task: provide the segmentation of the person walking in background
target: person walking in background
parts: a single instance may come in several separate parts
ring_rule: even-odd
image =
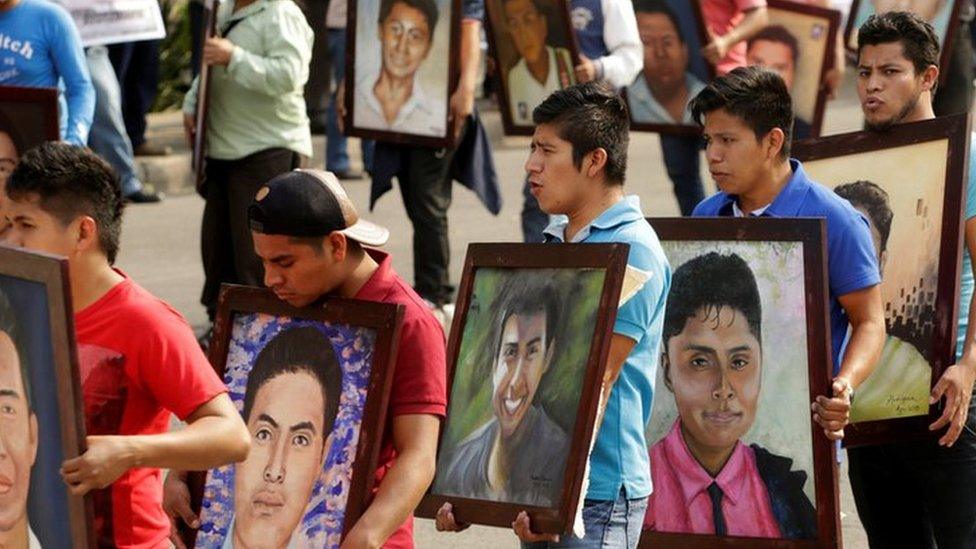
[[[339,127],[337,102],[338,96],[338,87],[344,82],[346,49],[347,0],[330,0],[326,18],[329,57],[333,79],[336,84],[336,91],[332,93],[326,113],[326,136],[325,167],[341,180],[361,179],[362,174],[352,170],[347,150],[347,139]],[[362,159],[365,172],[371,171],[374,142],[363,138],[361,142]]]
[[[576,83],[604,81],[614,88],[619,90],[631,84],[643,68],[643,49],[638,30],[632,2],[628,0],[572,0],[570,17],[580,54],[581,61],[575,68]],[[549,223],[549,216],[540,209],[538,202],[531,192],[531,187],[527,179],[523,188],[524,203],[521,215],[524,242],[542,242],[544,230]]]
[[[221,4],[217,17],[217,27],[222,37],[207,39],[202,61],[211,65],[206,142],[207,155],[202,194],[206,201],[202,223],[201,247],[206,278],[201,299],[212,319],[215,312],[218,293],[221,283],[235,283],[260,286],[263,279],[263,268],[254,251],[246,214],[247,207],[260,186],[275,176],[301,166],[312,154],[311,138],[303,91],[308,75],[313,36],[302,12],[292,0],[235,0]],[[191,143],[199,82],[197,78],[185,98],[183,108],[187,138]]]
[[[118,173],[124,200],[131,203],[154,203],[162,200],[160,195],[145,189],[138,175],[134,161],[134,152],[124,124],[121,103],[121,93],[116,74],[109,59],[108,50],[105,46],[92,46],[86,49],[86,58],[91,79],[95,92],[95,112],[88,140],[89,147],[109,163]]]
[[[122,112],[126,130],[136,156],[167,156],[173,151],[167,146],[160,146],[147,142],[145,134],[147,126],[146,117],[158,92],[159,76],[159,48],[161,40],[145,40],[141,41],[115,44],[109,46],[109,56],[116,73],[120,87]]]
[[[0,4],[0,32],[4,39],[4,46],[0,53],[0,85],[9,86],[59,88],[60,133],[63,140],[75,145],[84,146],[87,142],[95,105],[95,94],[87,68],[79,34],[68,12],[63,8],[47,0],[9,0]]]

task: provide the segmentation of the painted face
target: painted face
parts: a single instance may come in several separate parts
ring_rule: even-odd
[[[535,3],[531,0],[507,0],[504,4],[506,23],[516,49],[521,57],[525,58],[529,62],[536,62],[546,54],[547,24],[546,17],[536,9]]]
[[[0,129],[0,180],[5,181],[16,167],[19,157],[18,151],[10,135]]]
[[[0,534],[11,531],[25,519],[31,469],[35,460],[37,448],[37,420],[30,411],[22,378],[20,360],[13,342],[7,333],[0,331]]]
[[[284,235],[267,235],[251,231],[255,252],[262,261],[265,273],[264,282],[279,298],[295,307],[302,307],[335,290],[343,282],[339,271],[339,263],[335,261],[328,245],[328,237],[324,240],[321,248],[316,248]]]
[[[662,13],[638,13],[636,16],[640,38],[643,44],[644,76],[651,89],[671,89],[681,86],[684,80],[689,58],[688,46],[683,43],[677,30],[669,17]]]
[[[316,480],[322,471],[328,433],[323,432],[324,403],[320,382],[307,372],[277,374],[258,389],[247,425],[253,441],[247,460],[235,466],[235,523],[234,538],[241,546],[257,549],[284,548],[301,520]]]
[[[860,51],[857,72],[857,88],[866,124],[871,128],[884,129],[899,123],[916,108],[922,92],[932,87],[924,81],[924,75],[916,73],[913,63],[904,56],[903,47],[899,41],[863,47]]]
[[[751,128],[740,118],[721,109],[704,114],[704,125],[703,132],[706,143],[706,157],[711,175],[719,188],[726,193],[738,195],[749,192],[760,182],[763,171],[763,162],[766,155],[767,139],[759,140]]]
[[[730,450],[752,425],[755,418],[761,383],[761,350],[759,342],[749,329],[747,321],[742,313],[728,307],[717,309],[700,310],[686,321],[684,329],[668,341],[667,347],[671,385],[686,441],[693,454],[696,449],[708,449],[714,452]]]
[[[17,247],[65,256],[71,259],[75,250],[73,234],[77,232],[80,217],[66,226],[57,218],[40,207],[40,199],[35,195],[22,200],[7,200],[5,204],[6,214],[12,223],[10,229],[3,235],[2,243]]]
[[[531,151],[525,165],[531,192],[536,198],[542,211],[552,215],[557,214],[567,214],[585,203],[593,185],[573,163],[572,144],[560,138],[554,126],[547,124],[540,124],[535,129],[531,145]]]
[[[548,368],[552,351],[546,347],[546,313],[541,311],[531,315],[510,315],[503,326],[500,344],[493,371],[493,409],[498,420],[502,437],[509,437],[515,432],[530,407],[543,375]]]
[[[381,42],[383,70],[398,78],[405,78],[410,77],[415,73],[429,52],[431,41],[429,25],[425,16],[421,11],[402,2],[397,2],[393,6],[389,14],[379,27],[379,35]]]
[[[792,49],[787,44],[768,40],[755,40],[747,51],[747,65],[764,67],[778,74],[785,82],[787,89],[793,89],[795,67]]]

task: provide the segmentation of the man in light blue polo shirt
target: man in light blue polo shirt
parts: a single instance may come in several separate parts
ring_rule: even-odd
[[[815,418],[829,439],[840,439],[849,420],[850,399],[858,385],[869,376],[880,355],[884,341],[885,329],[878,264],[867,220],[847,202],[825,187],[808,179],[800,163],[789,155],[793,124],[792,101],[782,77],[756,66],[736,69],[710,83],[690,104],[693,116],[703,127],[709,170],[721,191],[697,205],[693,216],[821,217],[826,219],[830,326],[834,377],[831,396],[819,396],[812,406]],[[840,355],[849,323],[851,333],[842,361]]]
[[[528,517],[523,512],[512,526],[527,547],[636,547],[652,485],[644,429],[650,419],[658,353],[671,271],[655,232],[644,219],[638,197],[623,195],[629,130],[628,112],[622,99],[605,84],[586,83],[555,92],[533,111],[536,127],[526,168],[531,191],[544,212],[558,216],[545,230],[546,242],[629,243],[628,270],[636,269],[648,277],[641,289],[618,309],[605,377],[606,408],[590,458],[589,485],[583,510],[585,537],[566,536],[562,541],[532,533]]]

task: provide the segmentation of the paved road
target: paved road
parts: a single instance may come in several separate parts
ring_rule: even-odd
[[[199,254],[199,228],[203,202],[197,196],[187,194],[168,198],[163,204],[134,206],[126,212],[119,265],[140,283],[175,306],[198,329],[206,324],[206,315],[198,300],[203,277]],[[495,156],[505,205],[497,218],[487,212],[472,193],[460,186],[455,186],[454,203],[450,211],[450,239],[453,252],[451,271],[454,282],[459,279],[467,244],[474,242],[517,241],[521,238],[520,225],[522,166],[527,154],[528,138],[501,137],[499,113],[489,111],[483,116],[493,136]],[[672,216],[679,212],[663,167],[658,139],[655,134],[634,133],[630,143],[627,190],[640,196],[645,213],[650,216]],[[366,218],[385,224],[393,232],[387,248],[394,255],[394,268],[409,280],[412,276],[411,241],[412,231],[396,190],[383,197],[372,212],[367,212],[369,184],[364,180],[346,185],[347,190]],[[436,534],[430,521],[417,520],[416,537],[419,548],[462,547],[466,549],[498,549],[516,546],[513,535],[503,529],[475,527],[459,535]],[[857,130],[862,122],[849,81],[842,97],[828,107],[826,127],[829,134]],[[847,547],[860,548],[867,547],[863,532],[854,512],[846,470],[841,469],[840,479],[843,536]],[[153,131],[162,138],[172,140],[180,135],[171,115],[155,118]],[[322,139],[316,139],[317,158],[313,162],[321,167]],[[350,152],[358,152],[358,146],[350,146]]]

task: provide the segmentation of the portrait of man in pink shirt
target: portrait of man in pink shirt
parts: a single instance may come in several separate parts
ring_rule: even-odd
[[[649,448],[653,486],[643,527],[662,532],[791,539],[811,539],[817,536],[816,510],[804,490],[808,473],[793,469],[793,459],[770,452],[758,444],[746,444],[742,440],[755,421],[762,387],[763,360],[762,333],[762,304],[756,278],[748,263],[739,254],[710,252],[687,261],[674,271],[664,319],[662,365],[664,384],[672,394],[679,415],[665,436]]]

